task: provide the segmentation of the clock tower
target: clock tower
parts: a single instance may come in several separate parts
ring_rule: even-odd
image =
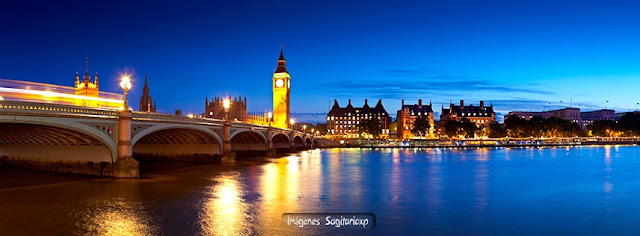
[[[290,95],[291,79],[286,67],[286,62],[283,53],[283,48],[281,44],[281,50],[279,58],[277,62],[277,68],[273,75],[272,81],[273,95],[273,127],[286,128],[289,126],[290,114]]]

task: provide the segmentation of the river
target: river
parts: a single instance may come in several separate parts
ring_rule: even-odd
[[[335,149],[313,150],[275,159],[245,161],[235,164],[188,165],[143,174],[140,179],[109,179],[0,169],[0,231],[5,235],[27,234],[68,235],[186,235],[317,234],[334,233],[357,234],[493,235],[570,235],[640,234],[640,153],[639,146],[583,146],[578,147],[436,149]],[[347,229],[328,226],[303,228],[287,226],[280,217],[285,213],[373,213],[376,217],[375,229]]]

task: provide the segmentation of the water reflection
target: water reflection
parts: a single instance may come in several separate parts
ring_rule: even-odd
[[[362,150],[354,149],[316,150],[262,162],[238,164],[231,167],[211,170],[221,165],[209,165],[127,181],[109,179],[18,191],[0,191],[0,230],[5,236],[24,233],[37,234],[33,228],[49,234],[114,235],[294,235],[302,233],[319,234],[334,234],[345,233],[338,231],[304,232],[284,227],[280,222],[282,213],[321,212],[372,212],[379,216],[374,234],[483,235],[515,235],[525,232],[535,235],[549,235],[562,234],[552,230],[571,228],[570,234],[587,235],[613,235],[616,229],[624,229],[631,233],[640,232],[640,226],[636,223],[640,213],[636,200],[640,193],[640,172],[636,171],[640,163],[640,147],[609,146],[573,148],[531,148],[431,149],[425,150],[405,149]]]
[[[212,181],[215,184],[208,188],[207,198],[205,199],[199,216],[201,231],[207,235],[247,235],[252,233],[252,228],[249,222],[250,216],[249,205],[245,203],[242,197],[245,194],[238,181],[239,174],[236,172],[232,172],[227,175],[222,175]]]
[[[101,202],[101,204],[107,204],[98,208],[97,211],[89,213],[85,216],[90,220],[85,224],[86,230],[89,234],[102,235],[150,235],[157,234],[157,229],[151,226],[151,219],[145,212],[141,202],[131,202],[127,201],[123,198],[117,198],[110,202]]]

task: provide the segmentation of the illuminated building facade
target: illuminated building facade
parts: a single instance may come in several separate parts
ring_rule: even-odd
[[[333,106],[327,115],[327,137],[337,139],[362,138],[358,131],[358,127],[361,121],[375,118],[379,119],[382,132],[381,133],[381,138],[389,138],[389,127],[391,123],[391,118],[383,106],[380,99],[374,107],[369,107],[366,98],[363,107],[353,107],[350,98],[347,107],[341,108],[336,99]]]
[[[425,116],[429,121],[430,126],[429,131],[428,137],[433,137],[435,127],[434,120],[434,114],[431,103],[428,105],[422,105],[422,99],[418,99],[418,104],[410,105],[406,105],[403,99],[401,109],[397,111],[397,115],[396,126],[397,124],[396,137],[404,139],[409,139],[419,137],[412,134],[411,131],[413,128],[413,124],[416,119],[421,116]]]
[[[460,121],[464,118],[466,118],[473,122],[478,126],[487,125],[496,120],[495,113],[493,110],[493,105],[485,106],[484,101],[480,101],[480,106],[473,106],[472,104],[465,106],[464,104],[464,100],[460,100],[460,105],[455,105],[451,102],[449,108],[445,109],[443,106],[440,119],[441,121],[452,120]]]
[[[279,58],[277,62],[277,68],[273,75],[272,79],[273,97],[273,123],[272,123],[274,127],[285,128],[289,127],[290,115],[290,99],[291,79],[286,67],[286,61],[283,54],[283,49],[281,45],[281,50]]]
[[[89,98],[99,98],[99,82],[98,75],[97,71],[93,82],[90,81],[90,77],[88,74],[88,59],[85,64],[85,74],[82,81],[80,80],[78,72],[76,72],[75,83],[75,95],[81,96],[75,100],[75,105],[80,106],[99,107],[102,105],[97,100]]]
[[[247,113],[247,103],[246,96],[243,100],[241,97],[236,97],[231,100],[233,98],[229,97],[225,99],[229,99],[231,101],[229,109],[229,119],[235,121],[246,121]],[[221,119],[225,119],[225,110],[223,106],[223,98],[216,97],[210,101],[207,99],[205,99],[205,112],[204,117],[208,118]]]
[[[147,75],[145,75],[145,81],[143,89],[143,93],[140,99],[139,111],[146,112],[156,112],[156,103],[152,101],[148,85]]]

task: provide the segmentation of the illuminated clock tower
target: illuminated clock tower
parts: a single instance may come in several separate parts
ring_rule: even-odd
[[[286,62],[283,53],[283,49],[281,44],[281,52],[277,64],[277,68],[273,75],[273,82],[272,86],[273,90],[273,127],[286,128],[289,126],[290,112],[290,91],[291,81],[290,76],[286,68]]]

